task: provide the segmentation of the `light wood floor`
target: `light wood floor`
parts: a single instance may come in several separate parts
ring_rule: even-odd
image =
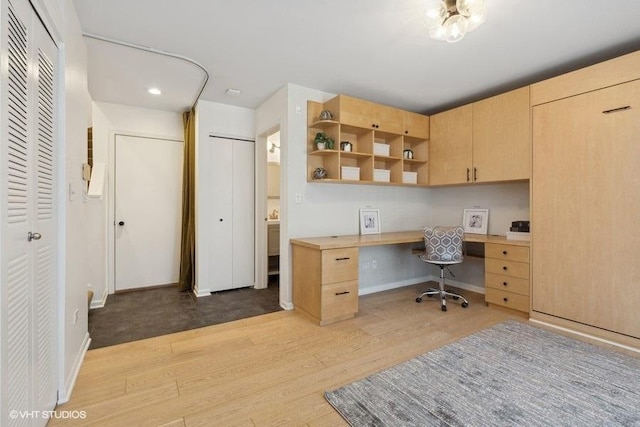
[[[414,302],[421,285],[359,297],[360,311],[355,319],[320,327],[296,311],[285,311],[150,339],[88,351],[70,402],[56,409],[86,411],[85,420],[52,420],[49,425],[158,426],[342,426],[347,424],[324,399],[324,392],[399,363],[509,318],[525,321],[526,317],[513,312],[485,306],[482,295],[461,291],[471,302],[466,310],[450,301],[448,312],[442,312],[437,301],[429,299],[420,304]]]

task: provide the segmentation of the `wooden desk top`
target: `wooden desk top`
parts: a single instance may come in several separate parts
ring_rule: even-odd
[[[319,250],[330,249],[336,249],[352,247],[378,246],[383,245],[411,243],[424,243],[423,230],[415,231],[391,232],[378,234],[360,235],[348,235],[307,238],[291,239],[290,241],[292,245],[297,245]],[[493,235],[465,234],[464,241],[468,242],[491,243],[497,243],[518,246],[530,246],[530,241],[514,240],[507,240],[505,236]]]

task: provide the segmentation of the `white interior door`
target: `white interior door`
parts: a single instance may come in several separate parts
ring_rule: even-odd
[[[183,142],[174,140],[124,135],[115,135],[115,196],[114,200],[115,238],[115,291],[178,283],[179,277],[182,195]]]
[[[0,151],[0,228],[1,241],[0,258],[0,372],[2,379],[0,390],[0,425],[46,425],[46,418],[38,417],[13,420],[8,418],[9,410],[32,411],[52,410],[55,406],[57,394],[56,370],[57,326],[56,295],[57,234],[56,225],[56,96],[57,48],[28,2],[23,0],[15,0],[2,6],[2,21],[6,26],[2,33],[1,60],[1,79],[2,101]]]
[[[209,183],[203,184],[211,187],[212,218],[210,218],[212,230],[211,262],[212,266],[211,290],[222,290],[232,288],[233,279],[232,268],[234,255],[233,246],[233,224],[234,220],[233,211],[233,140],[216,138],[212,142],[210,173]]]
[[[255,218],[255,167],[254,163],[255,151],[253,141],[235,141],[233,145],[233,229],[233,288],[253,286],[255,281],[254,261],[255,253],[255,230],[254,226]]]

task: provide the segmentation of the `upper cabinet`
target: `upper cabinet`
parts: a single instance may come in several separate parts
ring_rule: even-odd
[[[403,110],[398,109],[343,95],[339,95],[331,100],[326,104],[326,108],[334,114],[334,119],[338,121],[342,124],[384,132],[398,134],[402,134],[403,122]]]
[[[308,135],[307,140],[308,180],[318,182],[339,182],[388,184],[422,186],[428,185],[428,154],[429,117],[374,103],[342,95],[340,95],[324,103],[309,101],[307,105]],[[333,148],[326,147],[319,149],[314,142],[315,136],[321,132],[335,141]],[[325,109],[331,113],[331,119],[320,115]]]
[[[472,166],[472,106],[468,104],[431,116],[430,122],[431,126],[430,151],[429,155],[430,159],[429,178],[430,185],[438,185],[457,184],[471,182]]]
[[[530,133],[529,88],[528,86],[431,116],[430,161],[430,185],[438,185],[526,180],[530,178]]]
[[[491,182],[530,179],[530,123],[529,100],[529,86],[473,103],[473,154],[474,182]]]

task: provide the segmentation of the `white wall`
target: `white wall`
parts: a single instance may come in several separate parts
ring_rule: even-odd
[[[210,155],[210,134],[253,140],[255,136],[255,110],[205,101],[199,101],[196,107],[196,234],[196,284],[195,293],[199,296],[208,295],[213,287],[211,281],[215,279],[215,273],[211,269],[211,264],[206,261],[212,257],[213,246],[228,242],[216,242],[209,238],[212,233],[211,225],[212,211],[215,200],[210,200],[207,194],[207,184],[203,178],[208,167],[207,160]]]
[[[93,202],[100,205],[100,211],[99,218],[100,222],[99,233],[94,244],[96,252],[98,244],[102,249],[101,255],[103,278],[100,282],[96,283],[91,282],[91,288],[94,292],[92,308],[101,307],[105,304],[107,295],[114,292],[113,261],[113,196],[112,192],[114,171],[113,158],[113,151],[115,135],[121,133],[133,135],[170,138],[182,140],[184,136],[182,117],[180,113],[101,102],[94,102],[92,112],[93,142],[94,162],[102,162],[108,165],[107,170],[108,177],[105,181],[105,196],[102,200]]]
[[[94,228],[99,226],[93,213],[96,206],[82,197],[86,182],[82,180],[82,165],[87,160],[87,129],[90,123],[90,99],[87,87],[87,67],[86,50],[72,0],[67,0],[64,9],[63,27],[60,34],[63,39],[64,73],[62,85],[64,105],[60,159],[64,168],[60,182],[61,189],[59,193],[64,207],[60,210],[64,216],[61,226],[64,249],[61,262],[59,309],[60,380],[59,389],[59,402],[65,402],[69,397],[89,341],[88,331],[87,285],[92,278],[94,268],[99,264],[100,259],[89,251],[88,236]]]

